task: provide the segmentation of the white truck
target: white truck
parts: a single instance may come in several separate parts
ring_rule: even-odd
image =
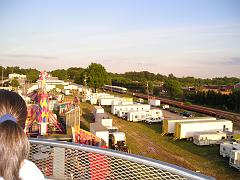
[[[187,122],[178,122],[175,126],[175,131],[174,135],[175,139],[184,139],[193,138],[194,133],[198,132],[215,131],[232,131],[233,125],[232,121],[228,120],[213,120],[211,121],[201,121],[193,122],[195,121]]]
[[[156,117],[158,118],[154,118],[146,119],[145,121],[147,124],[158,123],[163,121],[164,117]]]

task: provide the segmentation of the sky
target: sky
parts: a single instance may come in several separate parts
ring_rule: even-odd
[[[59,68],[80,67],[86,68],[91,62],[100,63],[110,72],[121,73],[128,71],[148,71],[167,75],[171,73],[179,77],[191,76],[204,78],[221,77],[225,76],[232,77],[240,77],[240,0],[234,0],[130,0],[58,0],[0,0],[0,66],[19,66],[25,68],[33,67],[42,70],[51,70]]]

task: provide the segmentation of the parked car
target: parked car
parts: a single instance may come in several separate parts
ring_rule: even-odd
[[[180,115],[182,115],[186,117],[192,117],[192,116],[191,112],[185,111],[181,112]]]
[[[159,118],[154,118],[146,119],[145,122],[149,124],[162,122],[164,118],[162,117],[157,117]]]
[[[177,113],[177,110],[174,108],[170,108],[169,111],[173,113]]]

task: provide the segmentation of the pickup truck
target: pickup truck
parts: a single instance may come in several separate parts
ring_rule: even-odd
[[[149,124],[162,122],[164,118],[163,117],[160,117],[156,118],[150,118],[145,120],[145,122]]]

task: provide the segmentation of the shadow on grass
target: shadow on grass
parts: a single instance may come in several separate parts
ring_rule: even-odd
[[[86,131],[90,131],[89,127],[89,123],[88,126],[86,122],[82,122],[80,125],[80,128],[86,130]]]
[[[87,108],[82,108],[83,115],[82,113],[82,115],[85,120],[90,123],[92,123],[94,118],[94,117],[91,111]]]

